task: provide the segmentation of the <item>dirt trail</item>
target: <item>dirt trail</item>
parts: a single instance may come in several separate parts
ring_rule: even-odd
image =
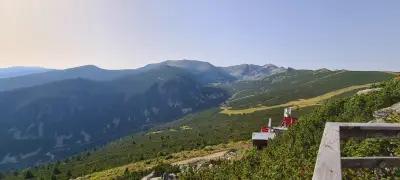
[[[224,156],[228,151],[222,151],[220,152],[219,152],[212,154],[200,157],[197,157],[173,163],[173,165],[182,165],[193,164],[200,161],[207,161],[219,159],[223,158]]]
[[[130,172],[136,172],[145,170],[150,169],[156,166],[161,163],[173,164],[178,165],[184,165],[199,162],[203,162],[216,159],[222,158],[226,158],[228,159],[234,157],[229,151],[236,150],[235,154],[235,158],[244,155],[242,154],[252,147],[251,141],[239,141],[237,142],[232,142],[225,144],[221,144],[207,147],[202,149],[183,151],[171,154],[172,159],[165,159],[165,157],[159,157],[152,159],[145,160],[131,163],[125,165],[112,168],[86,175],[82,177],[76,178],[79,180],[105,180],[114,179],[118,177],[123,175],[127,168]]]

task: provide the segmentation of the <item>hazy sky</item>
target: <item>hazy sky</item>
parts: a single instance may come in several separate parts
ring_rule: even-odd
[[[317,0],[313,1],[283,0],[140,0],[36,0],[0,0],[0,67],[21,65],[32,66],[42,66],[56,68],[64,68],[88,64],[94,64],[104,68],[114,69],[121,68],[133,68],[168,59],[194,59],[207,61],[220,66],[245,63],[263,64],[272,63],[277,65],[312,69],[326,67],[333,69],[380,70],[393,70],[400,71],[400,0]]]

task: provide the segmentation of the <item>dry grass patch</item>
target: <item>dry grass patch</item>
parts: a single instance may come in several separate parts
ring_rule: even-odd
[[[252,147],[250,141],[240,141],[238,142],[233,142],[226,144],[221,144],[213,146],[209,146],[198,150],[184,151],[165,156],[133,163],[118,167],[87,175],[77,179],[100,180],[106,180],[115,178],[123,175],[127,168],[130,172],[139,171],[150,169],[162,163],[172,164],[176,163],[180,164],[186,160],[190,160],[191,159],[211,155],[216,153],[225,152],[233,149],[238,151],[238,157],[242,157],[245,151],[246,151]]]
[[[300,108],[317,105],[323,101],[327,100],[335,96],[337,96],[345,93],[348,92],[360,89],[369,87],[372,85],[370,84],[367,84],[363,85],[357,85],[344,88],[333,91],[322,95],[307,99],[300,99],[292,101],[282,104],[270,106],[262,106],[244,109],[238,109],[240,110],[232,109],[229,107],[221,107],[222,111],[220,113],[229,115],[233,115],[248,114],[253,113],[257,111],[269,110],[270,109],[286,107],[291,107]]]

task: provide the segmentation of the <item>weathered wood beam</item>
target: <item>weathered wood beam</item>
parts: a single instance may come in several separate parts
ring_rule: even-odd
[[[341,160],[341,164],[342,168],[381,168],[396,167],[400,167],[400,157],[342,157]]]
[[[343,139],[347,139],[352,137],[361,138],[389,138],[400,137],[400,124],[386,123],[337,123],[340,127],[340,138]]]
[[[341,166],[340,143],[340,139],[339,132],[340,134],[339,126],[335,123],[329,123],[329,122],[325,124],[325,127],[321,141],[317,158],[316,164],[314,169],[313,180],[339,180],[342,178],[341,173]]]
[[[347,123],[327,122],[323,133],[315,167],[314,169],[313,180],[338,180],[342,178],[341,167],[350,168],[369,168],[392,167],[400,167],[400,162],[399,157],[368,157],[364,158],[348,157],[342,158],[340,154],[340,140],[352,137],[400,137],[400,124],[384,123]]]

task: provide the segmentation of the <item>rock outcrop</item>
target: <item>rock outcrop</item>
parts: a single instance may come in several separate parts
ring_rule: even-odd
[[[375,118],[374,122],[386,122],[390,116],[396,115],[400,115],[400,102],[395,104],[390,107],[385,108],[378,110],[373,113],[373,117]]]

